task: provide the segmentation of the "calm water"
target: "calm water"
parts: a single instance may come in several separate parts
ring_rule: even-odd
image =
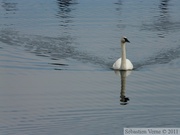
[[[180,17],[178,14],[180,10],[180,0],[156,0],[146,1],[138,0],[134,1],[126,0],[96,0],[92,1],[88,0],[55,0],[51,1],[47,0],[32,1],[8,0],[0,0],[0,109],[0,134],[5,135],[57,135],[61,134],[66,135],[72,134],[76,135],[123,134],[123,127],[179,127],[180,123],[179,117],[180,109],[180,36]],[[135,70],[131,72],[115,72],[111,70],[112,63],[120,57],[120,37],[123,35],[127,36],[131,43],[127,45],[127,57],[134,63]]]

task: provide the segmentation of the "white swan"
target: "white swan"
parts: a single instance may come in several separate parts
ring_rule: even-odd
[[[130,42],[127,38],[123,36],[121,39],[121,43],[122,55],[121,53],[122,57],[117,60],[113,65],[113,69],[116,70],[132,70],[133,69],[133,65],[129,59],[126,59],[126,42],[129,42],[130,44]]]

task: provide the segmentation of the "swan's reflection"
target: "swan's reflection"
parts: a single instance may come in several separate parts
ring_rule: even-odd
[[[130,75],[131,73],[131,71],[115,71],[115,74],[121,77],[121,83],[120,98],[120,104],[123,105],[127,105],[129,100],[131,100],[127,97],[126,97],[125,93],[126,89],[126,77]]]

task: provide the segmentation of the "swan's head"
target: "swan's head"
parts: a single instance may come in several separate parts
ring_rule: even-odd
[[[124,36],[121,38],[121,42],[124,43],[129,42],[129,43],[131,42],[127,39],[128,38]]]

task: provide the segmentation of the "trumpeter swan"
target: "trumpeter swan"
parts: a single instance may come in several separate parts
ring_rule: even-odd
[[[128,59],[126,59],[126,42],[127,42],[131,43],[130,42],[124,35],[121,39],[121,43],[122,55],[121,53],[122,57],[117,60],[113,65],[113,69],[116,70],[132,70],[133,68],[133,66],[130,60]]]

